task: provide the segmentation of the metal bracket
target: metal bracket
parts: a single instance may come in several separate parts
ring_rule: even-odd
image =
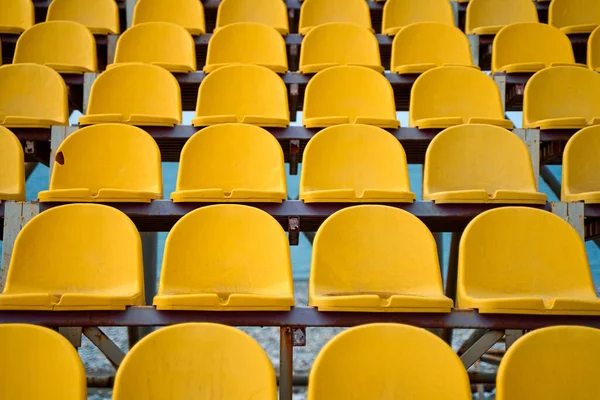
[[[288,326],[282,326],[280,329],[280,366],[279,397],[280,400],[292,400],[293,394],[293,335],[292,328]]]
[[[288,224],[289,240],[289,244],[292,245],[298,245],[299,241],[300,225],[300,217],[288,217]]]
[[[460,20],[459,19],[459,4],[456,2],[451,2],[452,9],[454,18],[454,25],[457,27],[459,27]]]
[[[569,203],[561,202],[550,202],[552,214],[553,213],[559,216],[569,223],[577,232],[583,240],[585,240],[584,231],[585,233],[584,224],[584,202],[573,202]]]
[[[293,346],[296,347],[305,347],[306,345],[306,328],[293,328]]]
[[[35,154],[35,142],[31,140],[27,140],[25,141],[24,152],[26,154]]]
[[[540,163],[540,129],[526,129],[516,128],[512,130],[525,144],[527,146],[531,159],[535,182],[536,182],[536,187],[539,191]]]
[[[460,358],[464,365],[467,370],[469,368],[479,359],[496,343],[504,336],[504,331],[498,330],[489,330],[476,341],[475,341],[473,345],[464,352]]]
[[[127,28],[129,28],[133,25],[132,20],[133,22],[133,13],[137,0],[125,0],[125,6],[126,24]]]
[[[299,97],[299,85],[296,83],[291,83],[289,89],[289,101],[290,121],[296,121],[297,117]]]
[[[71,342],[72,345],[77,348],[81,347],[82,337],[82,327],[59,327],[58,330],[59,333]]]
[[[93,83],[99,74],[97,73],[84,73],[83,80],[83,102],[82,109],[83,107],[82,113],[86,115],[89,102],[91,90]],[[116,35],[109,35],[109,46],[110,44],[110,37]]]
[[[479,66],[480,54],[480,40],[479,35],[468,34],[467,36],[469,43],[470,46],[473,65],[478,66]]]
[[[300,155],[300,139],[290,139],[289,144],[289,159],[288,159],[290,166],[290,175],[298,175],[298,166]]]
[[[518,339],[524,335],[525,331],[521,330],[508,330],[508,328],[505,332],[505,340],[506,350],[508,350]]]
[[[125,355],[121,349],[101,330],[97,327],[85,327],[83,330],[83,334],[102,352],[115,368],[119,367]]]
[[[500,93],[503,111],[506,113],[507,94],[506,91],[506,74],[502,73],[498,73],[493,75],[493,78],[495,82],[498,87]]]

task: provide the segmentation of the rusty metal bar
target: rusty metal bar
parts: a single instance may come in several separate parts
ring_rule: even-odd
[[[125,355],[117,345],[99,328],[94,326],[95,327],[87,327],[83,328],[83,334],[102,352],[115,368],[118,368],[122,361]]]
[[[460,358],[464,365],[467,370],[469,368],[478,360],[497,342],[504,336],[504,331],[500,330],[489,330],[478,340],[468,349],[464,352]]]
[[[279,400],[292,400],[293,394],[293,373],[294,369],[293,364],[293,331],[291,327],[287,326],[280,327],[280,370],[279,393]]]
[[[462,236],[462,232],[453,232],[452,234],[446,281],[445,284],[445,292],[446,296],[452,299],[456,304],[456,291],[458,267],[458,254],[460,241]],[[452,329],[447,328],[442,331],[441,338],[450,345],[452,345]]]

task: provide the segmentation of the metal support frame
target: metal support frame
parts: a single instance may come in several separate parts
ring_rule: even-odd
[[[93,83],[99,75],[98,73],[85,73],[83,77],[83,104],[82,109],[83,107],[82,114],[86,114],[89,103],[91,88]],[[115,35],[109,35],[109,44],[110,42],[110,37]]]
[[[584,231],[584,202],[571,202],[573,203],[556,202],[550,203],[551,207],[551,211],[555,214],[559,216],[569,223],[577,232],[583,240],[585,240]]]
[[[107,38],[107,45],[106,49],[107,53],[107,65],[113,64],[115,59],[116,49],[116,45],[119,38],[119,35],[108,35]]]
[[[507,110],[506,104],[507,100],[506,87],[506,74],[501,73],[499,74],[497,73],[492,76],[495,82],[498,87],[500,93],[503,111],[506,112]]]
[[[82,339],[82,327],[59,327],[58,332],[68,340],[73,346],[77,348],[81,347]]]
[[[457,27],[459,27],[460,22],[459,17],[459,3],[455,2],[451,2],[452,9],[454,18],[454,25]]]
[[[133,13],[137,0],[125,0],[125,6],[126,24],[127,28],[130,28],[133,24]]]
[[[540,130],[536,129],[527,129],[515,128],[513,131],[525,144],[527,146],[531,159],[533,169],[534,177],[536,184],[537,189],[539,189],[540,165]]]
[[[58,149],[62,143],[66,138],[68,136],[80,128],[76,126],[51,126],[50,152],[50,156],[49,165],[50,172],[49,176],[52,177],[53,166],[56,159]]]
[[[469,43],[471,51],[471,54],[473,65],[478,66],[479,66],[480,62],[480,39],[479,35],[468,34],[467,36]]]
[[[469,348],[464,352],[460,358],[464,365],[467,370],[469,368],[479,359],[495,344],[504,336],[504,331],[500,330],[489,330],[483,335]]]
[[[0,293],[4,288],[5,284],[15,241],[19,232],[26,223],[30,221],[33,217],[39,213],[39,205],[36,203],[26,203],[22,202],[6,201],[4,204],[4,223],[2,249],[2,262],[0,268]]]
[[[505,332],[505,340],[506,350],[507,350],[521,337],[525,334],[525,330],[517,330],[507,329]]]
[[[291,400],[293,396],[293,331],[291,327],[287,326],[282,326],[280,329],[280,370],[279,393],[279,400]]]
[[[125,356],[123,352],[102,330],[97,327],[85,327],[83,330],[83,334],[102,352],[115,368],[118,368]]]
[[[445,286],[445,295],[450,298],[456,303],[456,292],[458,268],[458,254],[460,242],[462,236],[462,232],[452,232],[451,242],[446,281]],[[450,345],[452,344],[453,333],[452,329],[444,329],[440,337]]]

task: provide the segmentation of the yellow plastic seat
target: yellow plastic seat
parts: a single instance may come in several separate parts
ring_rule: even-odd
[[[282,79],[274,72],[263,66],[251,65],[229,65],[219,68],[210,74],[201,82],[198,94],[196,110],[196,117],[192,119],[192,123],[195,127],[238,122],[267,127],[288,127],[290,120],[287,93],[287,89]]]
[[[109,68],[122,63],[146,63],[156,65],[175,73],[187,73],[196,71],[197,67],[194,40],[187,30],[179,25],[168,22],[149,22],[136,25],[126,30],[119,38],[116,47],[114,64],[109,65]]]
[[[330,216],[319,229],[315,238],[312,259],[309,288],[309,305],[323,311],[380,312],[450,312],[454,302],[444,295],[435,241],[431,233],[419,219],[406,211],[388,206],[374,205],[361,205],[343,209]]]
[[[109,206],[94,204],[70,204],[52,208],[37,215],[19,232],[15,243],[4,290],[0,297],[0,310],[124,310],[127,306],[142,305],[144,301],[142,253],[140,236],[134,224],[125,214]]]
[[[597,361],[600,356],[600,330],[581,326],[554,326],[536,330],[527,334],[508,349],[499,366],[497,378],[497,391],[496,396],[497,400],[528,399],[560,400],[567,399],[590,400],[598,399],[597,377],[600,372]]]
[[[436,22],[421,22],[409,25],[399,30],[393,40],[390,71],[400,74],[419,74],[436,67],[451,65],[459,65],[477,68],[473,66],[469,42],[461,30],[453,26]]]
[[[463,233],[459,248],[457,304],[459,308],[473,308],[482,313],[525,314],[557,314],[600,315],[600,299],[596,296],[583,240],[569,224],[558,216],[546,211],[527,207],[503,207],[484,212],[471,221]]]
[[[234,64],[251,64],[263,66],[272,70],[277,73],[285,73],[288,69],[286,44],[284,38],[272,27],[258,23],[243,22],[230,24],[216,31],[211,38],[208,45],[207,59],[203,71],[209,73],[223,66]]]
[[[180,122],[182,113],[181,108],[180,87],[175,77],[169,72],[161,67],[149,64],[134,63],[117,65],[100,74],[92,85],[87,114],[79,118],[79,124],[86,125],[109,122],[124,123],[142,126],[173,126]]]
[[[485,73],[473,68],[461,66],[446,66],[428,70],[417,78],[412,88],[410,101],[409,116],[410,125],[422,129],[441,129],[456,125],[467,124],[486,124],[498,126],[508,129],[513,129],[513,124],[510,120],[505,119],[499,90],[492,78]]]
[[[19,34],[31,27],[34,23],[34,7],[31,0],[0,0],[0,21],[0,34]]]
[[[380,58],[379,46],[376,36],[366,28],[350,23],[344,23],[335,22],[320,25],[309,31],[303,39],[300,54],[299,70],[303,73],[315,73],[332,66],[351,65],[367,67],[380,72],[384,71]]]
[[[407,325],[387,323],[378,323],[353,327],[339,334],[326,344],[317,356],[310,372],[307,400],[351,400],[374,399],[439,399],[468,400],[472,399],[468,375],[458,356],[442,339],[423,329]]]
[[[492,72],[521,73],[531,73],[536,72],[547,67],[565,65],[575,65],[575,60],[571,43],[568,37],[558,29],[546,24],[534,23],[519,23],[506,26],[499,31],[494,40],[492,54]]]
[[[600,203],[600,156],[600,126],[592,126],[581,130],[571,137],[567,143],[563,154],[562,185],[561,201],[565,202],[582,201],[586,203]]]
[[[600,25],[600,2],[593,0],[552,0],[549,7],[548,16],[549,24],[558,28],[566,34],[570,34],[587,33],[591,32]]]
[[[152,303],[160,310],[270,311],[289,310],[294,304],[293,286],[288,239],[280,224],[266,212],[250,206],[227,204],[221,204],[200,208],[187,214],[176,223],[167,236],[158,292]]]
[[[378,127],[358,124],[346,124],[326,128],[317,133],[309,142],[304,151],[299,193],[300,199],[307,203],[322,202],[413,202],[416,195],[410,191],[410,186],[406,156],[401,144],[393,135]]]
[[[286,5],[284,1],[280,0],[222,0],[218,7],[215,32],[228,25],[241,22],[249,22],[258,23],[270,26],[277,30],[280,34],[285,35],[289,34],[288,15]]]
[[[383,8],[382,33],[388,35],[393,36],[404,27],[414,23],[429,22],[435,22],[451,26],[454,26],[454,16],[451,4],[446,0],[387,0]]]
[[[518,23],[539,23],[538,14],[534,3],[530,0],[471,0],[468,5],[466,11],[465,30],[466,34],[491,35],[498,33],[501,28],[507,25]]]
[[[46,66],[35,64],[8,64],[0,67],[0,124],[7,127],[32,128],[47,128],[53,125],[68,125],[68,111],[67,88],[61,76],[54,70]]]
[[[2,357],[0,361],[0,399],[36,399],[59,400],[87,400],[86,378],[83,364],[76,350],[70,342],[59,333],[44,327],[26,324],[2,324],[0,328],[0,343],[2,343]]]
[[[277,400],[277,385],[274,369],[268,357],[260,345],[247,334],[233,327],[208,323],[186,323],[163,328],[152,333],[137,343],[125,357],[116,374],[113,400],[194,399],[198,400],[229,399],[244,399]]]
[[[525,86],[524,94],[523,123],[523,128],[556,129],[577,129],[592,125],[600,124],[600,99],[597,95],[600,91],[600,75],[588,69],[571,66],[562,66],[544,69],[534,74]]]
[[[588,40],[587,59],[588,67],[596,72],[600,72],[600,26],[593,31]]]
[[[352,23],[363,27],[372,30],[369,7],[366,1],[362,0],[304,0],[301,7],[299,22],[299,33],[303,35],[307,34],[312,28],[326,23],[337,22],[343,22]]]
[[[498,203],[545,204],[548,196],[537,191],[530,154],[526,146],[519,137],[507,130],[496,126],[473,124],[448,128],[437,135],[431,142],[427,149],[424,166],[423,199],[441,203]]]
[[[71,21],[78,22],[88,27],[93,34],[104,35],[120,33],[118,5],[115,0],[52,0],[48,8],[46,21]]]
[[[161,0],[138,0],[135,6],[133,16],[133,26],[150,22],[164,22],[173,23],[181,26],[187,30],[191,35],[200,35],[206,33],[204,9],[202,2],[194,0],[171,0],[167,1]]]
[[[70,21],[52,21],[35,25],[24,32],[17,41],[13,63],[31,63],[42,64],[52,68],[60,73],[77,74],[82,74],[86,72],[97,72],[96,42],[93,35],[86,27],[78,23]]]
[[[284,157],[280,144],[271,133],[257,126],[242,124],[220,124],[203,129],[192,136],[183,147],[175,192],[171,193],[171,199],[176,202],[281,202],[287,198]]]
[[[11,131],[0,125],[0,203],[4,200],[8,200],[25,201],[25,183],[24,160],[24,155],[22,146],[19,140]]]
[[[396,110],[392,86],[383,75],[369,68],[354,66],[338,66],[328,68],[317,73],[309,82],[306,87],[303,111],[303,125],[309,128],[324,127],[342,124],[365,124],[388,128],[399,128],[399,122],[396,118]]]
[[[39,192],[38,197],[41,202],[148,202],[162,197],[161,162],[160,151],[154,139],[142,129],[133,126],[120,124],[99,124],[82,128],[67,137],[60,145],[57,150],[49,186],[49,190]]]

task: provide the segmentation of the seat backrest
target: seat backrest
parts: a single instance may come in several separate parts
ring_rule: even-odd
[[[529,22],[538,23],[538,14],[535,6],[531,0],[471,0],[467,6],[465,26],[465,31],[467,34],[476,33],[489,33],[487,32],[477,32],[478,28],[503,26],[516,23]]]
[[[271,190],[286,193],[286,178],[284,164],[284,157],[280,144],[271,133],[257,126],[242,124],[221,124],[208,127],[194,134],[185,144],[181,153],[180,164],[177,180],[176,191],[221,188],[225,193],[229,193],[234,189]]]
[[[281,34],[286,35],[289,31],[287,10],[285,2],[281,0],[222,0],[218,8],[216,24],[216,30],[224,27],[230,24],[241,22],[251,22],[263,24],[273,27]]]
[[[220,68],[209,74],[202,82],[199,89],[196,110],[196,116],[205,116],[234,115],[239,123],[244,116],[270,116],[289,120],[289,111],[286,86],[282,79],[274,72],[265,67],[254,65],[229,65]]]
[[[311,29],[321,24],[333,22],[346,22],[356,24],[368,29],[372,29],[369,7],[364,0],[304,0],[301,6],[299,24],[299,33],[305,34]]]
[[[532,76],[526,85],[524,91],[523,128],[538,128],[540,120],[569,117],[583,117],[589,121],[600,116],[600,99],[598,95],[600,91],[600,75],[586,68],[566,66],[558,66],[539,71]]]
[[[201,1],[191,0],[170,0],[166,2],[162,0],[138,0],[135,6],[133,16],[133,26],[148,22],[168,22],[178,24],[186,29],[193,35],[198,35],[206,33],[205,23],[204,8]]]
[[[5,120],[6,117],[23,117],[29,119],[32,126],[66,125],[68,121],[68,111],[67,88],[61,76],[54,70],[46,66],[35,64],[8,64],[0,67],[0,124],[11,127],[11,123]],[[25,125],[20,121],[16,126]]]
[[[168,22],[148,22],[135,25],[128,29],[120,36],[116,46],[114,64],[125,63],[148,63],[161,66],[172,72],[189,72],[196,71],[196,60],[194,40],[188,31],[180,25]]]
[[[0,125],[0,201],[5,200],[10,200],[25,201],[25,189],[24,156],[22,145],[19,140],[11,131]]]
[[[394,34],[401,28],[411,24],[423,22],[436,22],[452,26],[454,26],[454,16],[451,4],[445,0],[387,0],[384,5],[382,25],[382,34]]]
[[[390,133],[380,128],[372,126],[359,124],[345,124],[328,127],[322,130],[312,137],[305,149],[302,162],[303,169],[300,180],[300,197],[305,192],[318,190],[353,189],[360,194],[366,189],[391,190],[401,190],[410,191],[410,185],[405,152],[399,141]]]
[[[492,196],[496,190],[537,191],[532,166],[532,162],[527,148],[523,141],[515,134],[503,128],[489,125],[475,124],[468,124],[448,128],[436,135],[428,147],[425,159],[423,181],[423,195],[440,192],[483,189]]]
[[[597,361],[600,356],[600,330],[581,326],[553,326],[532,331],[516,341],[507,351],[500,364],[497,377],[497,391],[496,396],[497,400],[524,399],[537,399],[557,400],[570,398],[575,399],[594,399],[597,395],[597,377],[600,372]]]
[[[122,212],[112,207],[95,204],[70,204],[51,208],[34,217],[18,234],[9,267],[4,294],[48,293],[61,294],[66,292],[102,295],[118,295],[124,290],[140,293],[140,298],[143,303],[143,272],[141,242],[137,229],[131,220]]]
[[[31,0],[0,0],[0,10],[3,10],[0,14],[0,33],[19,34],[34,25],[34,6]]]
[[[591,33],[588,39],[587,58],[587,63],[589,68],[597,72],[600,72],[600,26]]]
[[[209,41],[205,72],[210,72],[219,67],[230,64],[252,64],[264,66],[278,73],[284,73],[288,70],[286,44],[284,38],[274,28],[260,23],[242,22],[227,25],[217,30]]]
[[[542,294],[557,296],[570,295],[574,292],[596,297],[583,240],[569,224],[558,216],[546,211],[527,207],[503,207],[484,212],[471,221],[464,232],[460,244],[458,274],[458,305],[461,306],[461,298],[474,293],[493,293],[514,294],[523,297]]]
[[[178,293],[179,289],[192,287],[200,293],[216,293],[223,295],[234,293],[277,295],[282,292],[291,293],[293,287],[288,239],[281,225],[272,217],[262,210],[249,206],[229,204],[221,204],[199,208],[187,214],[178,221],[167,236],[158,293]]]
[[[160,151],[154,139],[142,129],[131,125],[109,123],[89,126],[78,130],[67,137],[61,144],[57,150],[49,186],[49,190],[88,188],[93,193],[97,193],[101,188],[119,189],[154,193],[162,197],[161,159]]]
[[[405,65],[424,64],[433,64],[440,66],[448,64],[472,66],[472,59],[468,40],[461,30],[451,25],[435,22],[421,22],[405,26],[395,35],[392,46],[391,65],[391,71],[395,71]]]
[[[600,166],[600,125],[596,125],[582,129],[570,138],[565,147],[563,155],[562,182],[562,188],[563,196],[591,192],[600,192],[600,175],[599,177]],[[562,201],[568,201],[566,198]]]
[[[186,323],[163,328],[152,333],[135,345],[125,357],[117,373],[115,381],[114,400],[150,400],[158,398],[199,399],[214,399],[216,394],[221,399],[255,399],[277,400],[277,388],[275,372],[268,357],[260,345],[247,334],[233,327],[208,323]]]
[[[457,400],[472,399],[468,376],[462,363],[451,347],[438,337],[423,329],[406,325],[386,323],[378,323],[353,327],[339,334],[326,344],[317,356],[310,373],[307,400],[352,399],[417,398],[422,399],[445,398]],[[427,374],[423,374],[422,370],[428,370]]]
[[[117,114],[125,116],[136,115],[163,116],[181,120],[181,108],[180,87],[175,77],[164,68],[148,64],[138,63],[129,63],[115,66],[99,75],[92,85],[87,114]]]
[[[592,31],[596,25],[600,25],[600,2],[593,0],[552,0],[549,6],[548,19],[549,24],[558,28],[562,28],[576,26],[584,26],[588,25],[591,27],[583,30]]]
[[[24,32],[17,41],[13,63],[33,63],[46,65],[60,72],[97,72],[96,42],[93,35],[85,26],[73,21],[51,21],[35,25]]]
[[[343,65],[355,65],[369,67],[383,73],[380,57],[379,46],[376,36],[369,30],[361,26],[350,23],[343,23],[338,22],[319,25],[308,32],[302,41],[299,71],[305,73],[314,73],[332,66]]]
[[[25,324],[2,324],[0,328],[0,343],[3,343],[2,350],[3,355],[0,359],[0,399],[34,399],[63,400],[85,400],[87,396],[85,370],[82,362],[76,350],[70,342],[59,333],[44,327]]]
[[[460,117],[467,119],[474,116],[485,118],[504,118],[504,114],[499,90],[492,78],[485,73],[469,67],[459,66],[448,66],[431,69],[419,76],[412,87],[409,111],[410,126],[415,126],[415,121],[425,118]]]
[[[512,64],[535,63],[548,67],[552,64],[574,64],[575,62],[572,45],[568,37],[558,29],[547,24],[535,23],[519,23],[506,26],[499,31],[493,42],[492,67],[492,72],[505,71],[504,67]]]
[[[64,20],[78,22],[89,28],[93,34],[120,34],[119,15],[118,7],[115,0],[87,0],[83,1],[77,0],[52,0],[48,8],[46,21],[59,21]]]

